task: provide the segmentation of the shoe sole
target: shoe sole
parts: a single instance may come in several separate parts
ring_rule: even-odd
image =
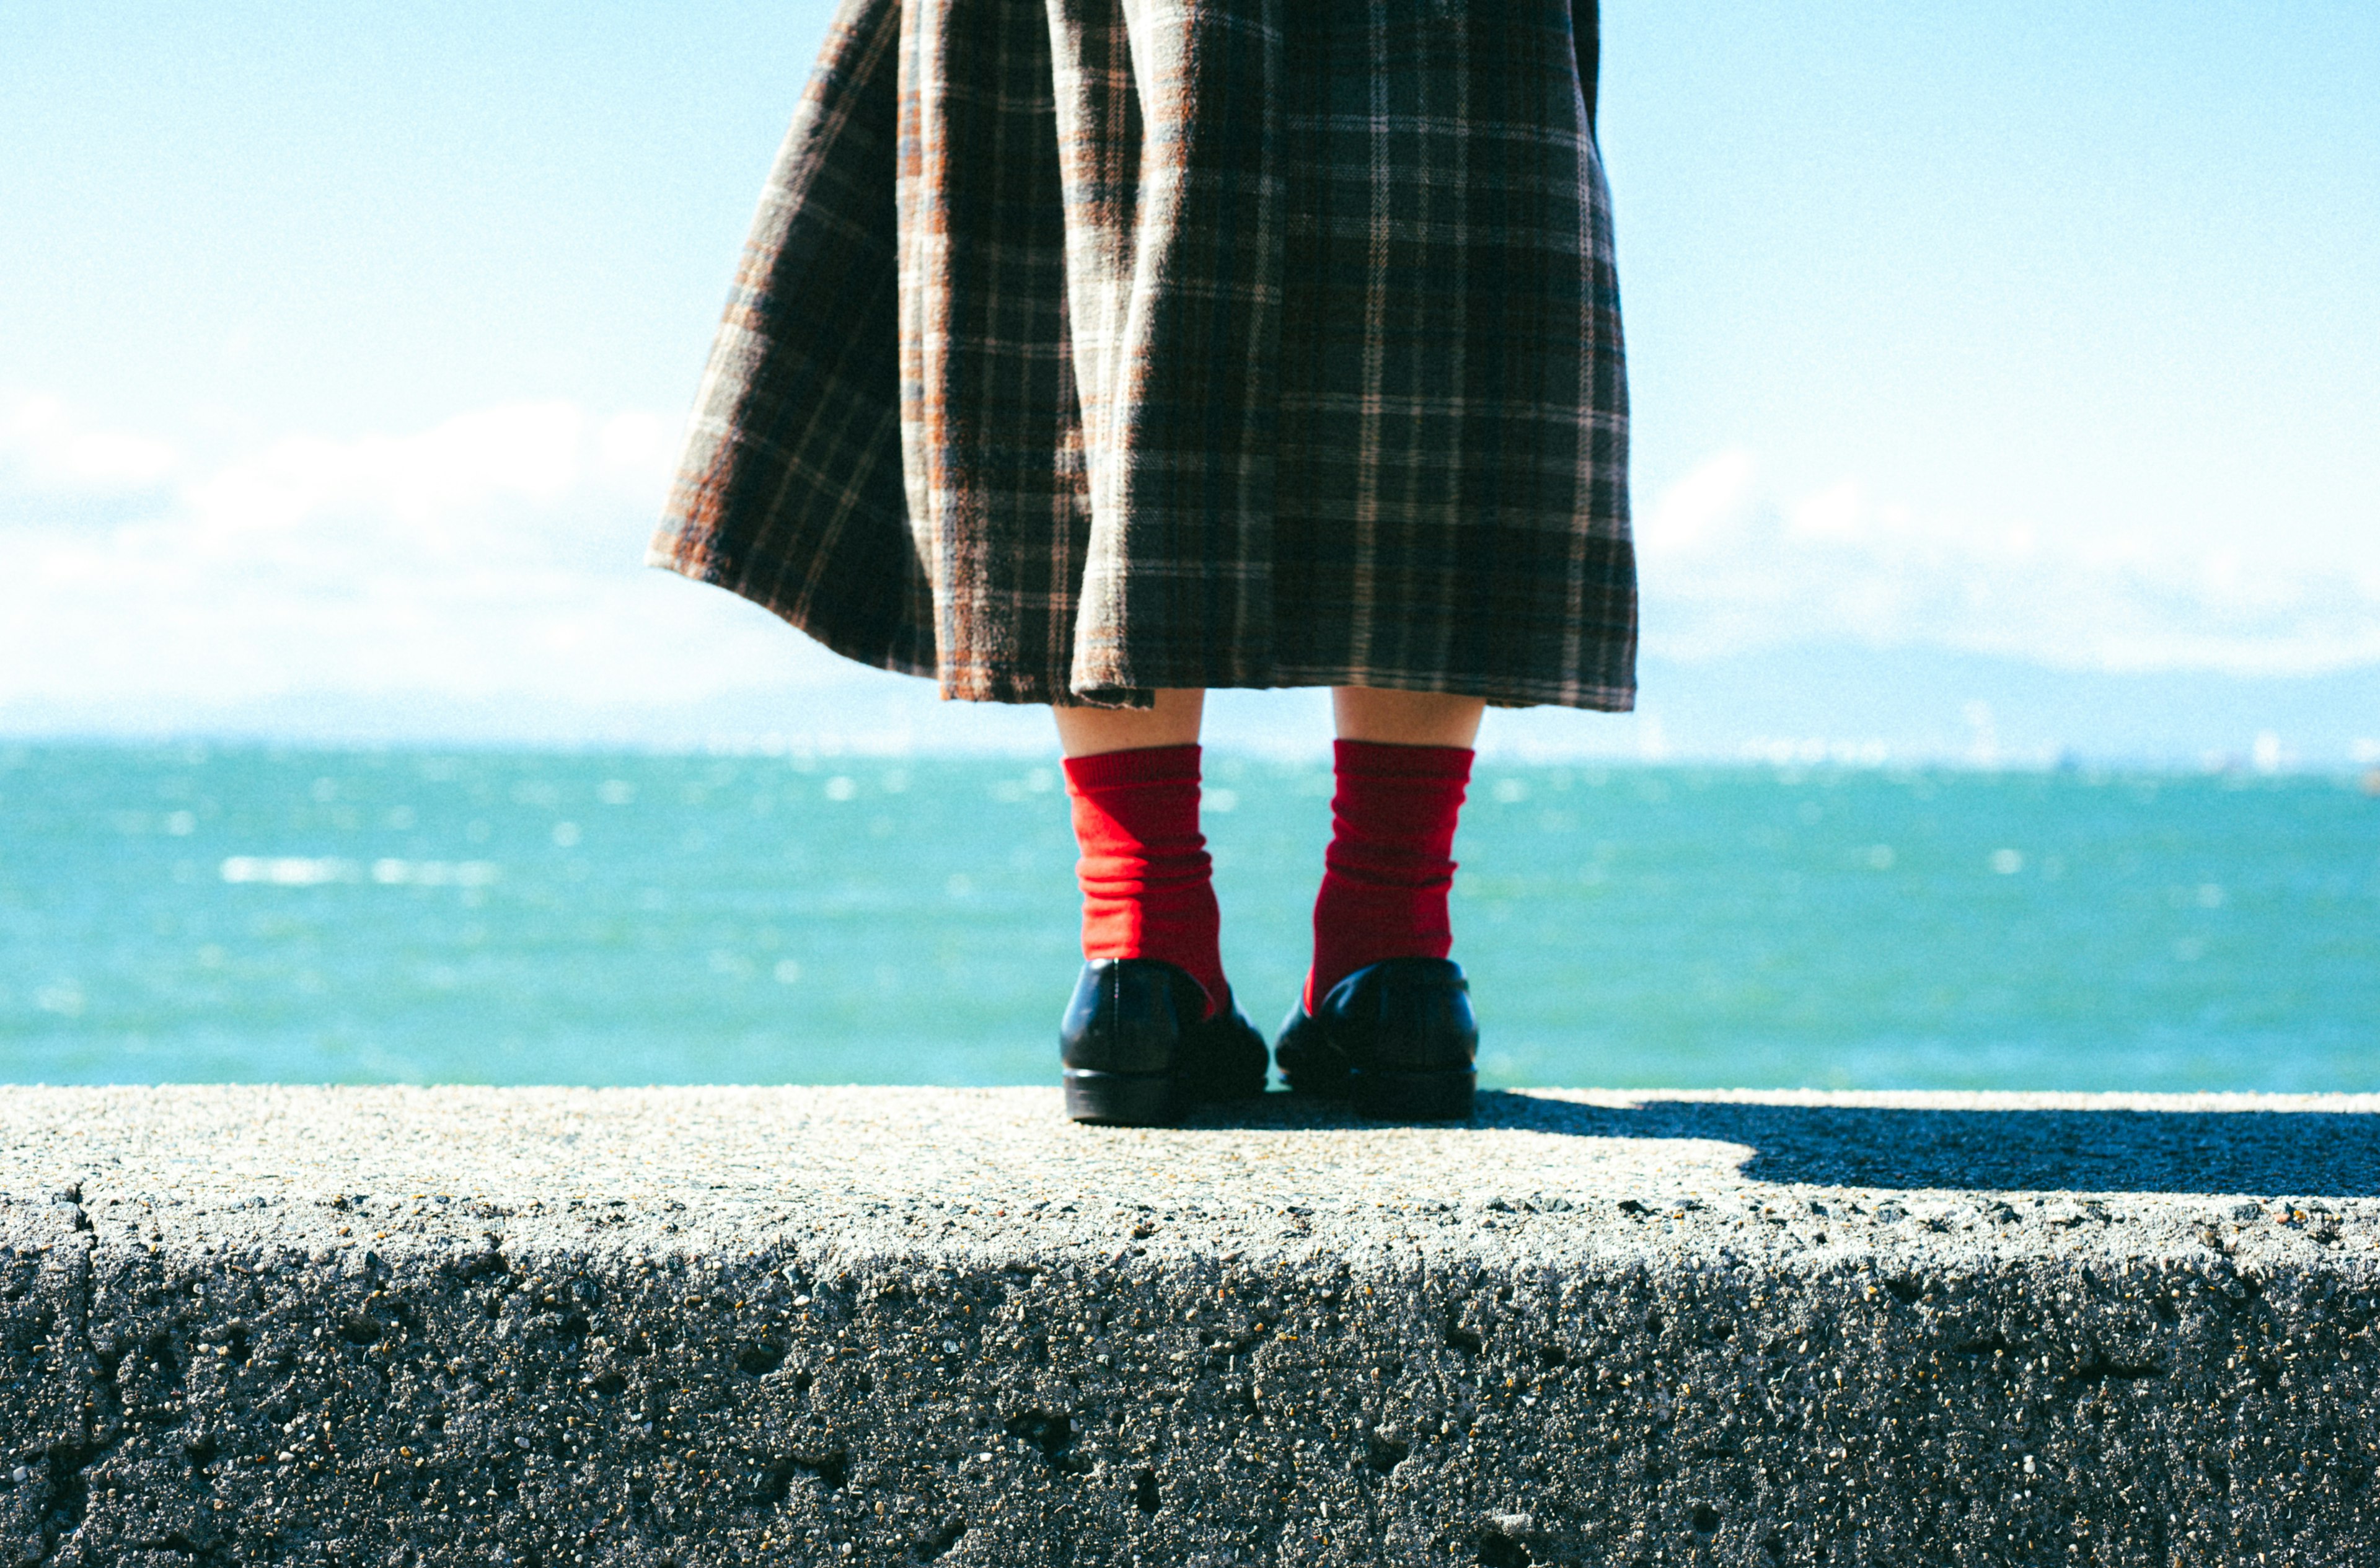
[[[1360,1115],[1383,1120],[1456,1120],[1468,1118],[1473,1112],[1476,1071],[1399,1072],[1372,1070],[1352,1074],[1348,1086],[1353,1109]]]
[[[1468,1118],[1474,1111],[1476,1073],[1469,1069],[1435,1072],[1359,1072],[1327,1077],[1305,1076],[1288,1080],[1292,1093],[1302,1097],[1348,1104],[1357,1114],[1378,1120],[1415,1121],[1461,1120]]]
[[[1071,1120],[1092,1124],[1135,1126],[1169,1125],[1180,1118],[1182,1097],[1172,1076],[1123,1074],[1070,1068],[1063,1073],[1064,1110]]]

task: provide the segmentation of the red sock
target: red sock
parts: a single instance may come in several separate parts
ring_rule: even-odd
[[[1087,958],[1154,958],[1180,966],[1206,990],[1211,1013],[1226,1004],[1229,995],[1219,951],[1219,911],[1199,823],[1201,748],[1196,744],[1118,751],[1066,760],[1063,763],[1080,856],[1076,870],[1083,895],[1083,949]]]
[[[1314,958],[1304,999],[1308,1009],[1349,973],[1390,957],[1446,957],[1451,945],[1448,901],[1455,865],[1450,855],[1474,755],[1470,748],[1409,746],[1342,740],[1336,742],[1332,839],[1326,853],[1326,870],[1314,909]]]

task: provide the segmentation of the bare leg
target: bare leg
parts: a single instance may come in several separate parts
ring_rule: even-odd
[[[1475,739],[1486,704],[1480,699],[1439,693],[1342,687],[1333,690],[1337,735],[1342,739],[1383,744],[1469,748]]]
[[[1199,740],[1205,691],[1195,688],[1169,688],[1157,691],[1154,709],[1139,710],[1054,706],[1052,710],[1063,756],[1076,758],[1120,751],[1192,744]]]

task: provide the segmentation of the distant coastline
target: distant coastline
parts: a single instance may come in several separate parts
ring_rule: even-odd
[[[2380,766],[2380,664],[2298,675],[2065,670],[2017,660],[1924,650],[1790,649],[1704,662],[1645,660],[1640,711],[1609,716],[1537,708],[1492,713],[1481,735],[1482,755],[1512,760],[1985,768],[2146,767],[2174,772],[2359,772]],[[662,702],[600,702],[546,693],[309,692],[218,704],[152,699],[97,702],[0,695],[0,739],[258,744],[894,756],[1048,757],[1055,749],[1047,714],[1038,709],[941,702],[929,684],[803,653],[775,675]],[[1280,759],[1319,756],[1323,693],[1312,690],[1217,693],[1206,741],[1213,751]]]

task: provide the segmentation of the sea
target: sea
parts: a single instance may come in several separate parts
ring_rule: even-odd
[[[1056,1021],[1078,961],[1072,845],[1058,770],[1049,759],[90,745],[0,743],[0,1082],[65,1084],[197,1082],[577,1084],[791,1083],[1032,1084],[1054,1081]],[[1482,760],[1460,833],[1452,924],[1481,1016],[1483,1080],[1502,1086],[2380,1091],[2380,797],[2358,776],[1866,767],[1510,764]],[[1209,754],[1205,810],[1235,994],[1269,1031],[1297,994],[1328,819],[1328,764]]]

